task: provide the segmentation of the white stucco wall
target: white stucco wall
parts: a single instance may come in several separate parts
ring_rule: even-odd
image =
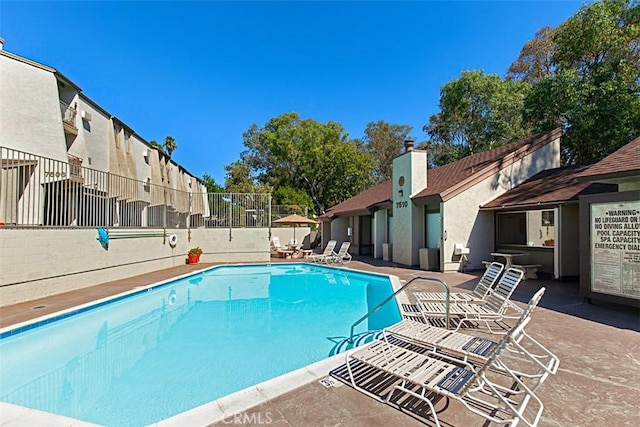
[[[68,152],[73,155],[79,157],[84,160],[81,166],[105,172],[108,172],[108,167],[109,157],[108,150],[109,132],[111,132],[111,123],[109,117],[101,111],[97,109],[82,96],[78,96],[76,100],[78,104],[78,110],[76,118],[76,126],[78,130],[78,134],[70,147]],[[91,116],[91,120],[83,120],[81,116],[84,110]]]
[[[277,237],[282,245],[285,245],[295,238],[299,244],[303,245],[304,250],[310,248],[310,235],[311,231],[310,227],[295,227],[295,234],[293,227],[273,227],[271,230],[271,234],[273,237]]]
[[[151,167],[149,161],[145,157],[148,147],[137,134],[133,134],[130,139],[131,148],[130,150],[130,154],[135,164],[136,175],[134,179],[145,182],[151,177]]]
[[[59,97],[56,78],[52,72],[17,60],[0,53],[0,145],[19,150],[66,162],[67,154],[59,101]]]
[[[330,233],[329,235],[332,240],[336,240],[337,242],[336,248],[339,248],[343,241],[349,241],[349,238],[347,234],[347,229],[350,223],[350,218],[335,218],[330,224]],[[326,245],[327,241],[323,241],[323,250]]]
[[[186,229],[168,230],[168,235],[174,234],[178,235],[178,243],[174,249],[160,237],[112,239],[107,251],[98,243],[96,229],[50,229],[46,230],[24,229],[0,229],[0,307],[136,275],[184,264],[189,248],[199,246],[204,250],[200,262],[268,262],[270,258],[268,228],[258,229],[199,229],[191,230],[191,242]],[[136,230],[125,230],[128,234]],[[137,230],[147,232],[151,230]]]
[[[560,141],[558,139],[540,148],[535,152],[524,157],[447,201],[443,202],[443,235],[447,234],[441,252],[441,262],[443,271],[457,271],[460,267],[459,257],[454,256],[454,244],[460,243],[469,248],[467,269],[479,269],[483,267],[482,261],[491,259],[490,254],[494,249],[493,220],[493,215],[489,213],[480,213],[479,207],[520,184],[530,177],[544,170],[560,167]]]
[[[424,245],[423,239],[424,208],[413,203],[410,197],[420,192],[428,185],[426,176],[427,164],[427,153],[423,151],[410,151],[393,160],[393,191],[392,195],[393,205],[393,243],[392,258],[394,262],[406,265],[419,265],[419,248]],[[404,178],[404,184],[400,185],[401,178]],[[399,194],[402,189],[402,195]]]

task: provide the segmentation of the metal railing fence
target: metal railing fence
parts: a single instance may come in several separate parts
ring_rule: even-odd
[[[48,158],[0,146],[0,225],[7,227],[87,227],[146,228],[226,228],[269,227],[271,217],[270,194],[246,193],[209,193],[197,191],[184,191],[171,187],[138,180],[82,166],[81,159],[70,155],[65,161]],[[188,179],[186,175],[177,179]]]
[[[308,207],[304,206],[296,205],[271,205],[272,221],[279,219],[292,214],[297,214],[308,217],[310,211]]]

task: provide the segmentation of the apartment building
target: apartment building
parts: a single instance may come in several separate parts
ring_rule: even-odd
[[[54,68],[4,50],[4,41],[0,39],[0,155],[3,164],[0,179],[0,223],[11,225],[146,227],[181,228],[192,220],[202,224],[202,217],[208,217],[206,189],[198,179],[164,153],[155,148],[122,119],[107,111],[84,93],[80,87]]]

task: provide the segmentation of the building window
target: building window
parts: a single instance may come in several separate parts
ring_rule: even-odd
[[[544,226],[554,226],[554,211],[550,210],[548,211],[542,211],[542,221],[541,225]]]
[[[537,247],[553,246],[555,231],[555,214],[554,210],[550,210],[542,211],[538,210],[536,211],[516,212],[498,213],[496,216],[496,243],[499,245],[519,245]]]
[[[130,152],[130,134],[128,131],[124,131],[124,132],[125,152],[128,153]]]
[[[501,213],[497,215],[497,238],[496,240],[498,244],[519,245],[527,245],[526,224],[526,212],[519,212],[517,213]]]

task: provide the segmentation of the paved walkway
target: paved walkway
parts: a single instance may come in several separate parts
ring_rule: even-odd
[[[527,280],[520,285],[513,299],[524,304],[542,285],[548,289],[539,307],[534,313],[528,331],[561,358],[559,373],[546,381],[537,393],[546,406],[539,426],[640,426],[640,316],[637,310],[597,303],[587,304],[578,296],[578,283],[563,283],[547,280]],[[415,418],[381,403],[341,383],[333,387],[326,387],[315,381],[290,392],[270,399],[264,403],[234,416],[231,412],[223,421],[216,424],[221,426],[230,424],[292,426],[393,426],[434,425],[429,418]],[[209,265],[186,265],[100,285],[86,289],[0,309],[0,327],[9,325],[180,275]],[[348,268],[392,274],[405,281],[417,276],[437,277],[446,281],[455,292],[472,289],[479,273],[436,273],[407,268],[376,260],[364,259],[349,263]],[[451,426],[487,426],[482,418],[471,415],[454,401],[440,415],[441,424]],[[415,290],[439,290],[439,284],[421,284]]]

